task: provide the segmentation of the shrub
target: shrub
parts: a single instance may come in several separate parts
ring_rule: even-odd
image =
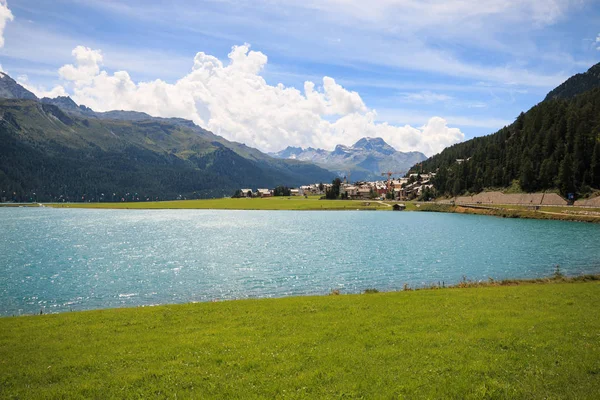
[[[553,279],[559,280],[564,278],[566,276],[560,271],[560,267],[561,266],[557,265],[555,266],[555,270],[553,274]]]

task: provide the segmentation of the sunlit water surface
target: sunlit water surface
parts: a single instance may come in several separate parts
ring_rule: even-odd
[[[337,288],[343,293],[356,293],[372,287],[382,291],[401,289],[405,283],[413,287],[441,283],[457,283],[465,275],[468,279],[549,277],[558,263],[566,274],[600,273],[600,225],[557,221],[525,220],[438,213],[342,211],[126,210],[105,210],[26,208],[0,208],[0,315],[48,312],[231,299],[323,294]]]

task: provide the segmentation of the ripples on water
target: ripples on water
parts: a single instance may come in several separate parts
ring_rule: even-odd
[[[549,276],[557,263],[567,274],[600,273],[600,225],[568,222],[508,219],[469,215],[405,212],[297,211],[163,210],[104,210],[25,208],[0,208],[0,315],[114,307],[257,297],[274,297],[328,293],[331,289],[340,289],[342,293],[360,292],[366,289],[398,290],[406,283],[412,286],[428,285],[436,282],[456,283],[464,276],[473,279],[531,278]]]

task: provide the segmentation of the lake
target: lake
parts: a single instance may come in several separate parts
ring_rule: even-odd
[[[436,283],[455,284],[465,276],[471,280],[544,277],[551,275],[556,264],[565,274],[600,273],[600,225],[574,222],[510,219],[471,215],[415,212],[170,210],[103,210],[0,207],[0,316],[103,308],[248,298],[325,294],[336,288],[342,293],[359,293],[370,287],[383,291],[402,289],[404,283],[414,287]]]

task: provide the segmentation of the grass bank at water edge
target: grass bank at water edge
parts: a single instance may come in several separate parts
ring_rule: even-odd
[[[289,197],[249,198],[229,198],[151,202],[95,203],[72,203],[52,204],[48,206],[59,208],[103,208],[126,209],[224,209],[249,210],[363,210],[391,209],[391,206],[373,200],[320,200],[320,196],[294,196]]]
[[[550,207],[546,207],[539,210],[528,209],[523,206],[499,205],[487,206],[454,205],[430,203],[420,203],[416,209],[420,211],[439,212],[493,216],[505,218],[539,219],[548,220],[555,220],[579,222],[585,222],[600,223],[600,215],[591,214],[588,209],[577,207],[572,207],[568,212],[561,209],[554,210]]]
[[[482,399],[486,398],[595,399],[600,390],[600,282],[593,281],[578,283],[555,283],[330,296],[250,300],[80,312],[36,316],[0,318],[0,398],[374,398],[441,398]]]
[[[298,196],[296,197],[246,198],[238,199],[227,198],[213,199],[151,202],[95,203],[69,203],[45,204],[44,206],[59,208],[128,209],[214,209],[237,210],[375,210],[392,211],[392,206],[399,202],[372,200],[321,200],[319,196],[310,196],[306,198]],[[545,219],[571,221],[600,222],[600,210],[578,207],[543,207],[536,211],[524,206],[515,205],[475,206],[456,206],[447,204],[429,203],[403,202],[406,207],[406,211],[430,211],[485,215],[510,218]],[[41,206],[36,203],[25,205],[34,207]],[[4,203],[5,206],[24,206]]]

